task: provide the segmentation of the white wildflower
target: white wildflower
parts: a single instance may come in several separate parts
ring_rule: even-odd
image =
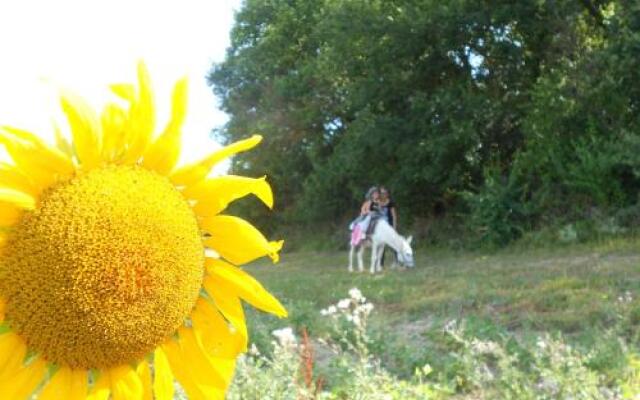
[[[447,332],[455,332],[457,329],[457,320],[453,319],[446,322],[446,323],[444,326],[444,331]]]
[[[355,300],[358,301],[364,300],[364,298],[360,290],[359,289],[354,287],[355,288],[350,289],[349,292],[350,297]]]
[[[256,343],[252,343],[250,348],[248,352],[250,355],[254,356],[258,356],[261,354],[259,350],[255,344]]]
[[[367,314],[371,313],[371,312],[374,308],[373,304],[371,303],[364,303],[360,308],[362,311],[363,312]]]
[[[618,296],[617,301],[622,304],[628,304],[632,302],[633,302],[633,297],[630,291],[625,291],[622,295]]]
[[[320,312],[322,316],[328,316],[333,315],[337,313],[337,309],[336,306],[332,305],[325,309],[322,309]]]
[[[538,338],[537,342],[536,343],[537,347],[541,349],[545,349],[547,348],[547,344],[543,338]]]
[[[476,353],[481,354],[494,354],[499,351],[499,347],[496,342],[488,341],[484,341],[476,339],[473,339],[471,343],[472,348]]]
[[[274,330],[272,333],[276,338],[281,346],[286,347],[293,347],[297,345],[297,340],[295,336],[291,327],[285,327],[285,328]]]
[[[349,299],[342,299],[337,303],[337,307],[340,309],[344,310],[349,308],[351,304],[351,300]]]

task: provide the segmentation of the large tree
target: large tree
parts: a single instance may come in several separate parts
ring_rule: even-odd
[[[532,103],[541,111],[533,96],[541,94],[539,86],[561,69],[576,62],[586,50],[602,47],[609,22],[606,12],[609,1],[596,0],[571,2],[556,0],[482,1],[468,0],[247,0],[238,14],[225,61],[213,67],[209,79],[231,120],[221,133],[230,142],[257,131],[266,137],[262,150],[237,157],[232,168],[247,173],[266,170],[275,184],[279,205],[288,219],[324,220],[352,212],[368,184],[387,183],[404,209],[415,215],[427,215],[436,210],[447,210],[456,205],[459,193],[483,186],[487,167],[508,171],[530,135]]]

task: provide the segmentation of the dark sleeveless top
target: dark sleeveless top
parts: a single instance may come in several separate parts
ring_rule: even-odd
[[[392,208],[394,208],[396,204],[392,201],[394,200],[389,200],[389,201],[385,206],[381,206],[377,205],[379,207],[380,211],[384,217],[391,226],[393,226],[394,221],[393,220]]]

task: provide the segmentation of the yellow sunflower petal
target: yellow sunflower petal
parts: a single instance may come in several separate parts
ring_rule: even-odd
[[[244,312],[240,301],[236,294],[228,290],[228,288],[216,286],[216,282],[208,276],[203,279],[203,285],[208,293],[214,301],[217,308],[238,332],[244,339],[242,351],[246,351],[247,341],[248,336]]]
[[[34,142],[22,139],[14,135],[9,134],[5,131],[0,130],[0,144],[4,145],[9,155],[20,170],[29,176],[30,181],[40,190],[50,186],[61,175],[69,175],[73,172],[73,168],[69,168],[64,162],[60,163],[54,161],[50,163],[51,159],[58,156],[51,156],[46,148],[42,147],[41,142]]]
[[[239,268],[218,259],[208,258],[205,262],[205,266],[213,281],[213,285],[221,287],[226,287],[229,291],[234,292],[241,298],[253,306],[259,309],[273,314],[280,317],[287,317],[287,312],[280,302],[267,291],[261,284],[248,274]]]
[[[213,365],[210,359],[199,344],[195,335],[193,329],[184,327],[179,330],[179,344],[185,359],[190,360],[192,367],[191,372],[195,380],[198,384],[209,384],[218,387],[225,388],[228,383],[222,377]]]
[[[170,339],[158,348],[167,358],[172,375],[176,378],[186,392],[189,399],[196,398],[204,398],[204,396],[197,387],[190,374],[187,370],[188,368],[185,364],[185,362],[182,357],[182,352],[176,340]]]
[[[181,141],[180,142],[181,130],[186,114],[187,100],[188,95],[187,92],[188,81],[185,77],[177,82],[173,90],[172,101],[172,109],[171,118],[167,126],[164,131],[150,147],[145,154],[143,164],[147,168],[153,170],[162,175],[166,175],[172,171],[179,157]]]
[[[235,368],[235,363],[237,355],[242,351],[240,347],[236,347],[237,353],[231,357],[226,357],[216,356],[211,353],[209,348],[204,345],[210,343],[205,337],[207,334],[204,329],[200,329],[193,327],[191,330],[196,341],[199,350],[209,362],[212,368],[220,377],[223,381],[226,388],[231,382]],[[235,335],[235,343],[240,344],[244,342],[240,334],[236,333]],[[231,343],[226,344],[230,345]]]
[[[124,152],[125,148],[127,121],[126,111],[114,102],[106,105],[101,114],[101,122],[103,134],[103,138],[102,157],[107,161],[113,161],[117,158]]]
[[[0,129],[5,132],[5,139],[14,140],[20,140],[33,146],[34,148],[31,157],[36,158],[40,165],[64,175],[69,175],[75,172],[75,168],[70,157],[60,150],[47,144],[35,134],[18,128],[3,125]]]
[[[233,379],[236,365],[236,360],[237,356],[234,358],[227,358],[211,357],[212,362],[216,369],[221,375],[227,384],[227,388],[230,385]]]
[[[169,361],[164,351],[159,346],[154,353],[154,372],[153,391],[156,400],[173,400],[174,395],[173,376],[169,365]]]
[[[244,264],[263,256],[268,255],[275,262],[279,260],[278,251],[282,248],[283,241],[273,242],[269,242],[258,230],[245,220],[236,217],[224,215],[218,216],[204,218],[201,222],[201,227],[212,236],[204,240],[204,243],[230,262],[237,265]]]
[[[214,392],[216,390],[207,390],[207,387],[197,383],[191,372],[192,364],[184,358],[181,350],[177,342],[172,340],[161,346],[168,358],[172,373],[180,383],[187,394],[190,400],[198,400],[223,399],[225,394],[220,395]]]
[[[197,215],[202,216],[212,216],[216,215],[222,211],[233,201],[249,194],[254,194],[266,205],[271,209],[273,206],[273,194],[270,186],[266,181],[266,177],[256,179],[247,177],[227,175],[208,179],[186,188],[183,193],[186,198],[198,201],[193,208]]]
[[[0,201],[0,227],[5,227],[12,226],[19,221],[21,215],[23,210],[10,203]]]
[[[143,395],[142,400],[153,400],[153,395],[151,379],[151,371],[148,363],[145,359],[138,364],[136,371],[140,380],[142,384],[143,391]]]
[[[88,374],[86,370],[72,370],[71,381],[71,389],[69,399],[72,400],[85,400],[87,396],[88,388]]]
[[[87,396],[88,383],[87,378],[87,371],[83,370],[72,370],[67,367],[60,367],[44,388],[39,397],[39,400],[57,400],[61,399],[76,400],[85,400]]]
[[[143,62],[139,62],[137,71],[138,73],[138,95],[130,110],[129,123],[127,128],[129,136],[127,140],[129,146],[124,158],[125,163],[136,163],[144,153],[151,140],[155,124],[155,114],[152,89],[149,74],[146,66]]]
[[[0,126],[0,130],[4,131],[5,133],[9,134],[16,139],[33,143],[42,143],[41,139],[32,133],[22,129],[5,125]]]
[[[216,151],[202,160],[194,164],[188,165],[179,169],[171,175],[170,179],[174,184],[182,186],[188,186],[196,183],[205,178],[217,163],[231,156],[240,152],[246,151],[256,146],[263,138],[259,135],[253,135],[252,137],[231,144]]]
[[[21,192],[9,189],[0,188],[0,226],[12,226],[19,220],[23,210],[30,210],[35,208],[35,200],[30,196]]]
[[[64,91],[61,96],[61,102],[63,110],[67,118],[72,135],[75,152],[84,169],[91,169],[100,165],[101,161],[101,152],[100,148],[101,136],[101,126],[97,116],[91,107],[81,98],[69,92]]]
[[[130,400],[134,399],[137,400],[143,398],[143,385],[137,373],[130,366],[119,366],[108,371],[111,388],[112,400]]]
[[[0,399],[25,400],[31,395],[42,381],[45,375],[47,367],[46,362],[39,358],[27,366],[23,366],[16,370],[8,377],[4,377],[0,378]]]
[[[10,358],[12,359],[6,362],[0,373],[0,391],[4,385],[13,380],[20,371],[24,368],[23,364],[21,359],[19,362],[15,362],[15,356],[11,357],[10,355],[7,355],[6,358]],[[0,359],[0,363],[4,360]],[[1,398],[5,397],[0,397]]]
[[[63,135],[58,125],[54,123],[53,126],[56,144],[56,148],[59,150],[71,160],[74,154],[73,152],[73,148],[71,144]]]
[[[71,370],[67,367],[60,367],[54,374],[42,391],[38,399],[41,400],[56,400],[62,398],[68,398],[71,387]]]
[[[90,393],[85,400],[107,400],[110,395],[110,383],[109,374],[105,372],[100,375],[96,382],[93,386]]]
[[[110,90],[119,97],[130,102],[135,101],[136,97],[136,89],[133,84],[125,83],[121,83],[119,84],[113,84],[109,85]]]
[[[22,339],[17,335],[11,332],[8,332],[0,335],[0,382],[11,378],[14,373],[22,367],[22,364],[26,355],[26,345]]]
[[[32,195],[33,197],[37,197],[39,193],[37,187],[32,184],[28,176],[22,172],[15,166],[5,163],[0,162],[0,187],[3,187],[13,189]]]
[[[35,208],[35,201],[33,197],[20,191],[4,188],[0,188],[0,203],[5,204],[9,204],[21,209],[27,210],[31,210]]]
[[[211,357],[234,359],[246,348],[246,340],[239,332],[231,330],[227,322],[214,305],[204,298],[199,298],[197,301],[191,316],[194,330],[198,335],[205,350]]]

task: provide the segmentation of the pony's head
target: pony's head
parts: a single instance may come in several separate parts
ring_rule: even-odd
[[[398,253],[398,261],[403,265],[407,267],[412,268],[415,266],[414,262],[413,251],[411,247],[412,235],[407,238],[402,237],[402,243],[400,251]]]

